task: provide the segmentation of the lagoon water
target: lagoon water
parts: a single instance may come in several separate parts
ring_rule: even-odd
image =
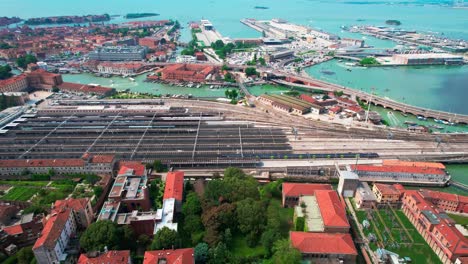
[[[189,0],[172,1],[152,0],[80,0],[74,1],[52,0],[0,0],[0,16],[19,16],[23,18],[46,16],[95,14],[108,13],[112,15],[122,15],[133,12],[157,12],[161,16],[141,19],[178,19],[184,27],[182,41],[188,41],[191,36],[186,23],[204,18],[211,20],[220,33],[231,38],[250,37],[260,37],[259,33],[241,24],[239,20],[243,18],[269,19],[279,18],[325,30],[345,37],[362,38],[363,36],[343,31],[339,28],[343,25],[366,24],[383,25],[386,19],[400,19],[403,28],[442,34],[449,37],[468,39],[468,9],[450,7],[443,4],[453,1],[417,0],[410,1],[358,0],[343,0],[339,1],[325,0],[201,0],[197,1]],[[396,100],[400,100],[420,106],[459,113],[468,114],[468,108],[465,102],[468,97],[468,67],[444,67],[355,69],[351,72],[346,71],[339,63],[333,61],[307,69],[311,75],[344,85],[369,91],[371,87],[377,88],[380,95],[384,95]],[[397,43],[367,37],[366,41],[368,45],[386,48],[394,47]],[[121,84],[136,91],[163,89],[157,85],[144,83],[144,87],[134,84]],[[64,78],[70,81],[89,82],[90,75],[77,75]],[[334,75],[324,75],[319,72],[325,67],[337,73]],[[120,17],[110,21],[116,23],[127,21]],[[196,96],[197,92],[181,91],[173,93],[185,94],[190,93]],[[270,9],[255,9],[254,6],[264,6]],[[214,91],[215,96],[222,95],[222,91]]]

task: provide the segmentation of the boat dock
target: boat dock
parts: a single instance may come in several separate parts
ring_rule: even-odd
[[[226,41],[222,36],[214,27],[212,23],[208,20],[201,20],[200,23],[200,32],[196,33],[196,36],[198,40],[203,42],[205,46],[212,46],[210,45],[218,40],[221,40],[226,43]]]

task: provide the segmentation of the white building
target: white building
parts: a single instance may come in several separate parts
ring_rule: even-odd
[[[58,264],[67,259],[66,249],[69,243],[71,238],[75,236],[77,227],[76,224],[72,209],[69,208],[53,214],[48,220],[39,238],[33,246],[33,251],[38,264]]]

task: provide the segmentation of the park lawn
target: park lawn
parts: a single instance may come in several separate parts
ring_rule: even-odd
[[[457,224],[464,225],[462,226],[467,226],[468,224],[468,217],[460,215],[454,214],[452,214],[448,213],[449,217],[453,219],[456,223]]]
[[[0,180],[0,185],[4,185],[19,186],[29,186],[38,187],[42,187],[46,186],[49,182],[50,181],[29,181],[11,180]]]
[[[249,247],[245,239],[241,234],[236,234],[233,238],[232,244],[230,250],[235,256],[252,257],[260,257],[260,258],[264,257],[265,251],[264,247],[260,244],[253,248]]]
[[[379,212],[383,220],[397,243],[393,244],[387,243],[386,249],[400,255],[400,257],[410,257],[414,263],[418,263],[437,264],[442,263],[438,257],[428,245],[423,238],[401,210],[396,210],[397,215],[413,239],[415,244],[411,245],[410,240],[402,241],[407,234],[400,228],[400,224],[394,223],[391,218],[382,208]],[[390,236],[387,232],[382,224],[380,219],[375,216],[374,221],[370,221],[372,226],[368,229],[364,229],[364,233],[367,237],[371,233],[373,233],[379,238],[374,228],[376,224],[376,229],[381,233],[385,240],[391,240]],[[360,223],[362,224],[363,220],[368,218],[365,210],[356,210],[356,214]],[[375,251],[378,247],[376,243],[370,243],[369,245],[371,249]],[[401,244],[401,242],[408,243],[410,244]]]
[[[18,186],[19,187],[14,187],[6,194],[1,197],[3,200],[20,201],[26,201],[30,199],[37,191],[38,189],[35,188]]]

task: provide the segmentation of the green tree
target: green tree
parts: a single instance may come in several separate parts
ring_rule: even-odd
[[[52,90],[52,92],[56,93],[60,91],[61,90],[57,87],[53,87]]]
[[[189,215],[185,217],[184,222],[183,228],[188,234],[192,234],[197,233],[203,230],[203,225],[201,221],[201,217],[197,215]]]
[[[208,244],[204,243],[200,243],[196,245],[194,249],[194,256],[195,264],[204,264],[208,262],[209,256],[209,249]]]
[[[34,55],[28,54],[27,55],[19,57],[16,61],[16,64],[21,68],[26,69],[28,64],[32,63],[36,63],[37,62],[37,58]]]
[[[179,240],[178,235],[176,231],[168,228],[169,227],[163,227],[163,228],[156,232],[156,233],[152,242],[151,247],[152,250],[157,250],[174,248],[178,248],[179,246]]]
[[[10,66],[8,65],[3,65],[5,66],[0,66],[0,80],[6,79],[11,77],[12,75],[11,70],[12,70]]]
[[[224,63],[221,69],[223,71],[228,71],[229,69],[229,67],[225,64]]]
[[[202,211],[201,203],[198,194],[194,192],[190,192],[187,196],[185,201],[182,207],[182,211],[185,216],[194,215],[200,215]]]
[[[237,89],[236,91],[235,89],[229,90],[229,89],[225,91],[225,96],[230,99],[232,100],[237,99],[238,95]]]
[[[287,239],[283,239],[275,242],[273,248],[274,253],[273,256],[273,263],[278,264],[299,264],[301,261],[301,254],[296,248],[292,247],[289,240]]]
[[[163,172],[165,168],[165,167],[160,160],[155,160],[153,163],[153,170],[157,172]]]
[[[267,229],[262,235],[260,240],[263,247],[265,248],[266,252],[266,257],[270,257],[272,253],[272,249],[274,244],[277,240],[281,239],[281,236],[276,230],[272,229]]]
[[[247,67],[245,70],[245,74],[248,76],[256,75],[258,74],[255,68],[253,67]]]
[[[204,198],[205,198],[207,202],[209,202],[213,204],[217,204],[221,201],[220,200],[224,199],[223,197],[226,193],[230,192],[229,187],[222,179],[216,179],[209,181],[205,189],[204,194]]]
[[[32,247],[24,247],[19,250],[17,254],[18,260],[18,264],[30,264],[33,259],[34,259],[34,255],[32,249]]]
[[[136,239],[136,238],[132,229],[128,225],[124,225],[124,226],[118,228],[118,237],[120,238],[119,243],[119,248],[122,249],[132,249],[132,250],[136,249],[137,244],[135,243]]]
[[[227,228],[224,233],[223,240],[223,242],[227,245],[225,246],[229,247],[231,246],[233,237],[232,236],[231,229],[229,228]]]
[[[264,58],[262,57],[261,56],[258,60],[262,66],[265,66],[266,64],[266,62]]]
[[[228,228],[232,229],[236,228],[235,205],[227,203],[222,204],[211,208],[205,211],[202,216],[202,220],[204,227],[205,225],[206,232],[204,237],[204,241],[213,246],[218,244],[222,240],[223,236],[223,231]]]
[[[295,231],[304,231],[305,227],[305,218],[303,217],[298,217],[296,218],[295,227]]]
[[[150,243],[150,239],[147,235],[143,234],[142,233],[139,237],[138,235],[137,244],[138,246],[142,248],[146,248],[149,244]]]
[[[110,249],[117,249],[120,241],[119,232],[117,225],[113,222],[106,220],[104,221],[100,221],[93,223],[87,228],[83,234],[80,239],[80,244],[82,248],[86,251],[102,251],[106,246]]]
[[[260,234],[263,230],[265,223],[265,211],[264,207],[261,203],[256,201],[251,198],[246,199],[241,201],[237,203],[236,212],[238,227],[241,232],[245,234],[252,233],[256,234]]]
[[[225,195],[226,199],[232,202],[235,202],[243,200],[247,198],[251,198],[255,200],[259,200],[259,192],[258,188],[259,186],[258,181],[249,175],[244,175],[245,178],[233,177],[225,177],[224,181],[227,186],[227,191],[228,191]]]
[[[212,249],[211,259],[213,264],[219,264],[230,263],[231,256],[229,251],[224,243],[220,242],[214,249]]]

